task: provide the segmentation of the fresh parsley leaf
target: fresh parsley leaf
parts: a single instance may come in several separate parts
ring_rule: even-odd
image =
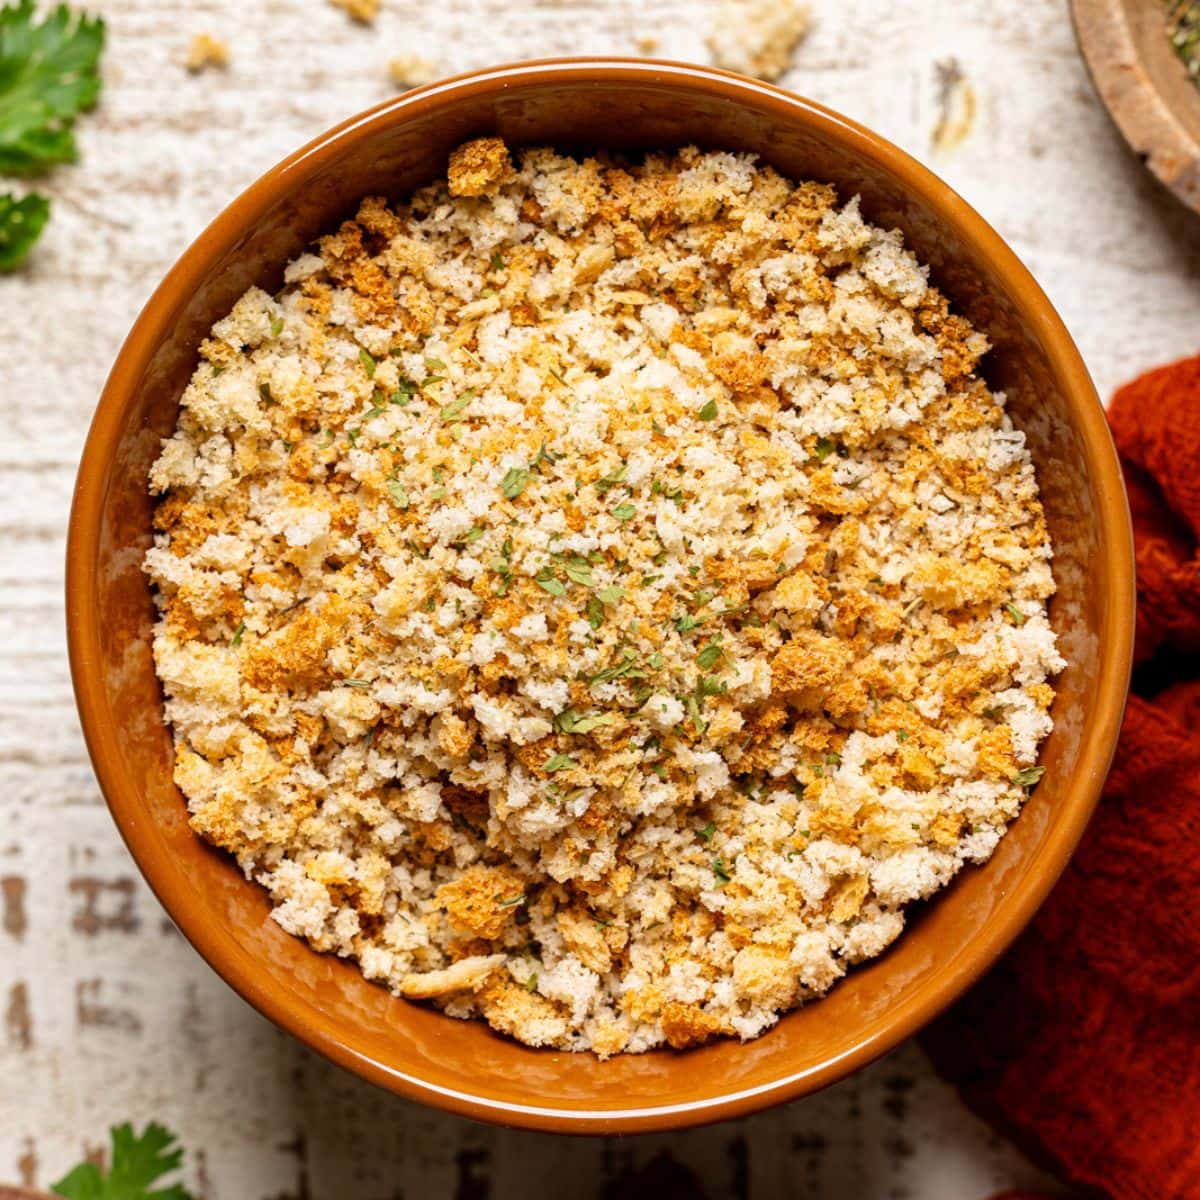
[[[490,268],[493,272],[498,272],[506,269],[506,264],[501,254],[498,251],[493,257],[491,261]]]
[[[835,444],[833,440],[827,437],[822,437],[817,440],[812,456],[819,460],[824,460],[835,448]]]
[[[245,621],[241,620],[235,630],[229,645],[233,648],[239,647],[242,641],[246,626]]]
[[[508,470],[501,483],[501,490],[506,499],[513,500],[520,496],[528,484],[530,473],[528,468],[515,467]]]
[[[710,641],[701,650],[697,656],[697,663],[703,670],[709,670],[720,660],[724,652],[719,644],[714,641]]]
[[[626,589],[616,585],[611,585],[600,589],[597,593],[597,597],[601,603],[608,605],[614,604],[620,601],[626,594]]]
[[[273,338],[277,338],[282,332],[284,328],[284,318],[280,316],[275,316],[270,323],[270,333]]]
[[[715,833],[716,827],[713,822],[709,822],[704,828],[697,831],[697,836],[703,841],[707,843],[711,840]]]
[[[732,876],[728,867],[720,856],[712,860],[711,867],[715,877],[717,887],[723,887],[732,880]]]
[[[0,272],[13,271],[22,265],[39,236],[49,217],[50,205],[46,198],[36,193],[31,193],[18,200],[12,194],[0,194]]]
[[[698,411],[698,418],[703,421],[713,421],[717,416],[718,411],[716,401],[711,399]]]
[[[410,499],[407,491],[403,485],[397,480],[390,480],[388,484],[388,489],[393,501],[400,509],[405,510],[409,508],[410,504]]]
[[[554,755],[546,761],[543,769],[548,773],[572,768],[578,765],[575,760],[568,755],[559,753]]]
[[[77,151],[73,130],[75,117],[93,107],[101,87],[97,64],[104,44],[105,30],[104,20],[73,13],[61,4],[37,22],[34,0],[19,0],[0,9],[0,173],[28,176],[42,173],[57,164],[76,161]]]
[[[636,513],[636,507],[626,501],[612,509],[612,515],[618,520],[623,522],[632,519]]]
[[[131,1125],[127,1123],[110,1129],[112,1146],[110,1170],[106,1173],[93,1163],[80,1164],[52,1186],[52,1192],[69,1200],[193,1200],[192,1195],[179,1183],[151,1190],[151,1185],[180,1168],[183,1156],[182,1148],[173,1147],[177,1136],[156,1123],[149,1124],[140,1136],[136,1136]]]
[[[377,365],[373,356],[365,349],[360,347],[358,351],[358,359],[369,379],[374,377]]]

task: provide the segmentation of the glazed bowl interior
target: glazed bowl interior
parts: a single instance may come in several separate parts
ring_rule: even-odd
[[[68,616],[72,666],[83,725],[101,786],[140,868],[179,927],[224,978],[264,1013],[326,1055],[391,1090],[473,1116],[541,1128],[595,1132],[670,1127],[735,1115],[821,1087],[888,1049],[931,1017],[978,977],[1028,920],[1061,871],[1094,805],[1115,743],[1128,677],[1132,619],[1132,563],[1124,495],[1102,412],[1078,354],[1043,294],[992,231],[955,194],[898,150],[835,114],[768,86],[705,69],[641,61],[589,62],[575,60],[499,68],[411,93],[341,126],[292,157],[240,197],[193,245],[153,297],[122,350],[98,409],[81,468],[68,550]],[[844,199],[859,193],[868,220],[900,228],[939,286],[992,341],[989,381],[1007,392],[1015,421],[1028,434],[1043,490],[1059,589],[1050,612],[1069,666],[1059,679],[1054,732],[1043,748],[1044,779],[986,867],[970,870],[912,918],[908,930],[884,956],[851,972],[826,998],[785,1016],[774,1030],[747,1045],[728,1040],[682,1053],[662,1051],[610,1060],[523,1048],[478,1024],[453,1021],[366,982],[353,964],[316,953],[271,922],[266,894],[189,830],[183,798],[172,783],[172,751],[151,656],[152,598],[138,564],[152,537],[147,469],[170,430],[201,339],[249,285],[278,288],[285,263],[372,193],[398,199],[444,172],[448,151],[467,137],[498,132],[512,143],[629,151],[687,144],[754,152],[791,177],[834,182]]]

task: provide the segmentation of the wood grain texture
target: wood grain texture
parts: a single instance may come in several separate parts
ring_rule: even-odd
[[[622,0],[385,0],[375,28],[358,27],[324,0],[106,0],[110,36],[102,108],[81,126],[82,162],[51,177],[54,217],[27,271],[0,280],[0,475],[0,1127],[0,1179],[43,1187],[83,1155],[100,1153],[110,1122],[160,1120],[179,1130],[190,1150],[187,1178],[200,1200],[295,1200],[352,1195],[364,1200],[434,1197],[504,1200],[562,1192],[588,1200],[630,1195],[967,1200],[1041,1179],[1037,1171],[967,1113],[911,1044],[839,1086],[796,1105],[707,1131],[624,1140],[561,1139],[485,1128],[389,1097],[326,1064],[265,1022],[234,996],[177,935],[136,873],[99,798],[76,725],[66,664],[61,603],[63,536],[77,456],[106,370],[141,303],[179,252],[236,192],[286,153],[339,119],[389,95],[387,60],[418,53],[448,72],[502,60],[558,53],[639,52],[638,38],[657,37],[659,55],[706,60],[704,34],[716,4]],[[1149,364],[1194,351],[1200,338],[1200,226],[1141,170],[1110,126],[1087,83],[1060,0],[815,0],[815,27],[782,82],[865,122],[929,163],[992,221],[1039,277],[1075,335],[1103,393]],[[224,38],[233,51],[230,70],[189,77],[181,67],[190,36],[203,31]]]

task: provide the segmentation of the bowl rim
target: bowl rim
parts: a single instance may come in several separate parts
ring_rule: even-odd
[[[501,65],[448,78],[389,99],[332,127],[281,161],[236,197],[186,249],[147,301],[119,351],[99,400],[83,450],[69,520],[66,550],[66,616],[70,666],[80,721],[99,786],[128,849],[157,898],[193,947],[233,990],[270,1020],[333,1062],[390,1091],[459,1115],[542,1131],[595,1134],[673,1129],[736,1117],[813,1092],[886,1053],[942,1011],[995,961],[1027,924],[1063,870],[1097,803],[1120,729],[1132,660],[1135,591],[1130,517],[1115,449],[1095,387],[1067,328],[1027,269],[982,217],[931,171],[884,138],[825,106],[754,79],[699,65],[651,59],[602,56],[547,59]],[[152,852],[149,831],[137,818],[139,788],[128,776],[110,731],[112,716],[98,668],[101,615],[97,598],[99,522],[108,471],[123,431],[125,406],[184,297],[192,295],[213,263],[235,246],[246,228],[262,218],[297,173],[305,175],[340,154],[345,146],[465,94],[500,92],[515,84],[566,82],[579,84],[661,81],[765,108],[778,118],[815,126],[903,179],[908,190],[977,247],[1023,306],[1067,395],[1096,482],[1100,536],[1113,566],[1100,637],[1107,649],[1098,684],[1096,709],[1082,735],[1081,768],[1069,783],[1057,817],[1038,853],[1042,864],[1010,907],[965,946],[954,963],[920,995],[898,1007],[884,1029],[863,1036],[841,1055],[767,1083],[686,1102],[622,1109],[581,1109],[517,1103],[442,1086],[391,1067],[347,1044],[335,1029],[313,1019],[288,994],[267,988],[232,952],[223,929],[204,925],[182,900],[183,881],[171,862]]]

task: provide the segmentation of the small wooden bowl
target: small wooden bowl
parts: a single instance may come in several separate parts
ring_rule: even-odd
[[[1071,7],[1078,43],[1099,95],[1127,142],[1159,180],[1186,205],[1200,213],[1200,92],[1171,45],[1167,34],[1167,14],[1162,0],[1072,0]]]

